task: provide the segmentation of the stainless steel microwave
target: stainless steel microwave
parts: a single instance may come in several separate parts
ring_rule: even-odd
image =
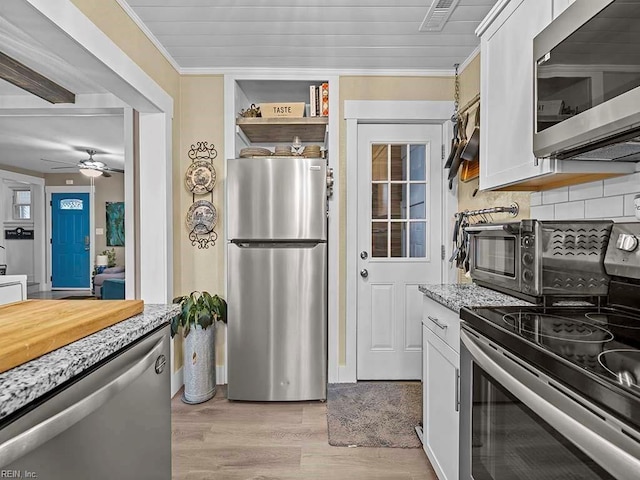
[[[535,112],[533,148],[537,158],[630,162],[640,162],[640,55],[640,36],[637,32],[640,21],[640,3],[636,0],[577,0],[560,15],[534,39],[534,82]]]
[[[613,222],[609,220],[542,221],[528,219],[517,222],[470,225],[465,230],[469,234],[470,250],[470,274],[474,283],[535,302],[541,301],[546,296],[581,297],[602,297],[608,294],[609,277],[604,270],[604,258]]]

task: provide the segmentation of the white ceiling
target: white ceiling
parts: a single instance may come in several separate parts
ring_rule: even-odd
[[[0,116],[0,165],[6,165],[43,173],[54,173],[77,172],[75,165],[81,160],[89,158],[85,150],[92,149],[98,151],[94,158],[101,161],[114,168],[124,168],[124,121],[122,115],[104,115],[102,116]],[[65,166],[74,167],[67,169],[56,168]]]
[[[437,33],[420,32],[419,28],[431,4],[431,0],[127,0],[133,11],[179,66],[187,70],[191,68],[304,68],[350,70],[402,70],[451,69],[454,63],[462,63],[480,43],[473,32],[497,0],[461,0],[442,31]],[[0,164],[43,173],[74,172],[75,168],[59,169],[67,164],[72,167],[79,161],[87,158],[86,149],[101,151],[95,158],[114,168],[123,168],[123,115],[77,116],[46,114],[38,116],[3,115],[0,108]],[[76,94],[106,93],[105,89],[91,81],[27,34],[0,17],[0,50],[13,57]],[[34,98],[30,94],[0,79],[0,98]],[[49,105],[42,99],[43,109]]]
[[[302,68],[351,69],[451,69],[455,63],[462,63],[480,43],[474,30],[498,0],[461,0],[442,31],[435,33],[418,31],[432,0],[126,0],[133,11],[181,68]]]

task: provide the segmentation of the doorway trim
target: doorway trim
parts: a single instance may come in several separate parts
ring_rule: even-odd
[[[89,217],[90,223],[89,227],[90,235],[90,250],[89,273],[90,277],[94,268],[95,258],[95,188],[89,185],[85,186],[45,186],[46,232],[45,239],[52,239],[52,193],[88,193],[90,202],[89,211]],[[47,252],[46,257],[46,281],[45,286],[47,291],[52,289],[52,245],[50,240],[46,245]],[[87,289],[77,289],[81,291]],[[92,288],[90,284],[89,290]]]
[[[358,124],[375,123],[403,124],[416,123],[443,125],[443,157],[446,158],[451,138],[450,130],[447,126],[454,108],[453,101],[367,101],[356,100],[344,102],[344,117],[346,125],[346,264],[345,319],[345,363],[340,365],[340,350],[329,344],[329,370],[337,369],[337,382],[342,383],[353,383],[357,381],[357,253],[357,222],[358,210],[357,206],[358,152]],[[442,244],[450,249],[449,242],[445,242],[444,235],[448,230],[449,219],[457,207],[456,189],[450,191],[444,187],[445,172],[443,168],[443,205]],[[454,276],[443,259],[442,283],[452,283]],[[445,249],[445,258],[449,255]]]

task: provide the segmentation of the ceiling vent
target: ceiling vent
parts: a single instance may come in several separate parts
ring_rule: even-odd
[[[459,0],[434,0],[425,17],[418,31],[431,32],[440,32],[443,28],[459,2]]]

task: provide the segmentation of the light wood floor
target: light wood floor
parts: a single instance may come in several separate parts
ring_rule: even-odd
[[[266,403],[229,402],[225,399],[224,392],[221,388],[214,399],[200,405],[185,405],[180,399],[180,392],[172,401],[172,478],[180,480],[343,480],[437,480],[435,475],[422,449],[331,447],[327,441],[326,404],[319,402]]]

